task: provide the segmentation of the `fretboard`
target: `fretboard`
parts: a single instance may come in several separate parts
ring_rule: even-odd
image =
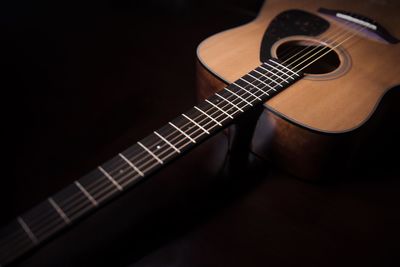
[[[96,168],[92,171],[14,220],[0,231],[0,266],[6,265],[50,238],[56,233],[72,224],[78,219],[130,188],[141,180],[149,176],[156,171],[233,122],[242,114],[272,97],[302,78],[302,74],[286,66],[274,59],[264,63],[225,88],[187,111],[127,149]]]

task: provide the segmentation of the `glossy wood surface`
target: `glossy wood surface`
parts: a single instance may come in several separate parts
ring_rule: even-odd
[[[400,71],[398,63],[400,56],[400,44],[389,44],[369,38],[358,33],[355,37],[340,45],[351,57],[351,67],[347,73],[336,78],[323,80],[303,79],[264,104],[276,114],[292,122],[317,131],[331,133],[341,133],[353,130],[364,124],[371,116],[386,92],[400,83]],[[198,57],[201,63],[212,73],[227,83],[232,82],[260,64],[259,55],[261,40],[267,26],[274,17],[283,11],[289,9],[302,9],[314,14],[321,7],[351,11],[373,18],[381,24],[396,37],[400,37],[400,18],[398,14],[400,7],[400,1],[289,1],[270,0],[266,2],[255,20],[243,26],[214,35],[201,43],[198,48]],[[323,16],[331,22],[331,27],[321,36],[330,36],[336,33],[340,25],[329,17]]]

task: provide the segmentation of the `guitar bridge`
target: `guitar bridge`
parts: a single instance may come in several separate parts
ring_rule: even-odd
[[[372,19],[365,16],[354,13],[341,10],[335,10],[323,8],[319,8],[318,12],[328,15],[333,16],[341,20],[347,21],[359,26],[364,27],[376,34],[384,40],[391,44],[395,44],[399,43],[399,39],[390,34],[384,27],[377,22]]]

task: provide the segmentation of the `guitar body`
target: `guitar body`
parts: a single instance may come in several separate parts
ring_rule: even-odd
[[[248,24],[212,36],[201,43],[198,48],[198,81],[197,86],[199,98],[203,99],[223,88],[258,66],[261,60],[260,51],[267,50],[271,57],[277,57],[280,45],[295,40],[299,42],[310,40],[316,43],[330,43],[336,53],[339,65],[329,72],[308,74],[301,80],[265,103],[265,109],[259,120],[252,143],[252,149],[254,153],[274,161],[296,175],[304,178],[317,177],[340,166],[344,166],[349,157],[343,155],[352,155],[359,144],[366,140],[374,122],[373,118],[377,110],[381,109],[381,102],[391,89],[400,84],[400,72],[398,62],[400,58],[400,44],[388,42],[365,33],[357,33],[348,41],[341,43],[338,32],[346,30],[353,31],[349,24],[344,24],[331,16],[319,13],[319,8],[352,12],[374,19],[395,37],[400,36],[400,17],[397,15],[400,9],[400,1],[311,1],[270,0],[265,2],[257,18]],[[280,38],[270,47],[261,47],[269,42],[267,28],[280,24],[273,21],[286,10],[301,10],[322,18],[329,22],[329,26],[318,35],[306,36],[296,33]]]

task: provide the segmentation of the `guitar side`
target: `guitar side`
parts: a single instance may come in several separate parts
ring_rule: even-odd
[[[305,177],[318,176],[323,172],[331,169],[330,162],[346,161],[339,155],[350,154],[367,137],[374,120],[374,114],[386,94],[400,83],[398,75],[399,71],[396,61],[400,56],[400,44],[388,44],[360,36],[340,46],[350,54],[351,66],[345,74],[330,79],[304,79],[265,103],[265,110],[258,124],[253,143],[253,151],[261,156],[273,159],[299,176]],[[264,32],[275,16],[288,9],[300,9],[318,15],[317,10],[321,7],[353,11],[373,18],[386,27],[394,36],[400,36],[400,21],[394,14],[400,9],[400,5],[394,1],[384,4],[375,3],[367,5],[361,1],[300,1],[267,1],[263,6],[257,18],[246,25],[223,32],[206,39],[198,48],[198,86],[199,98],[203,98],[221,89],[260,63],[260,48]],[[338,30],[334,21],[327,18],[331,25],[327,32],[321,35],[327,35]]]

